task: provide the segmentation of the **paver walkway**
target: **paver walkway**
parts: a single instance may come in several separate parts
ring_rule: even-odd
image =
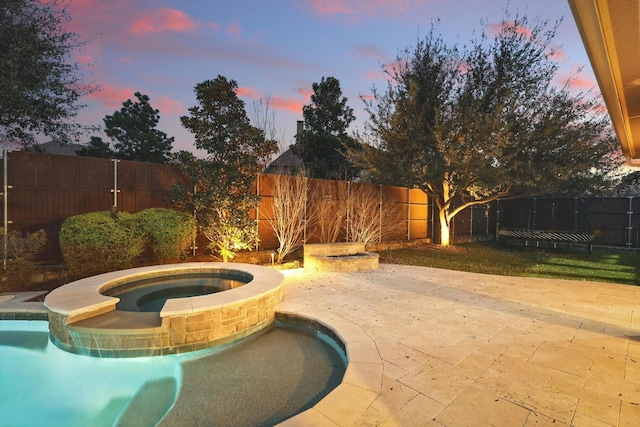
[[[354,411],[346,424],[357,426],[563,426],[640,426],[640,287],[589,282],[505,277],[399,265],[381,265],[378,271],[347,273],[306,273],[300,269],[286,272],[285,301],[310,306],[345,318],[356,324],[374,340],[384,364],[382,394],[363,411]]]

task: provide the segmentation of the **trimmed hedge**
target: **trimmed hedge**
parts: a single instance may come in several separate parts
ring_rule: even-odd
[[[196,231],[196,224],[193,216],[169,209],[149,208],[134,214],[123,212],[113,214],[105,211],[88,213],[69,217],[62,225],[59,238],[63,256],[71,277],[84,277],[130,267],[133,260],[142,254],[147,245],[160,262],[177,261],[185,255],[193,241]]]
[[[84,277],[129,267],[134,259],[142,253],[144,246],[144,237],[137,225],[137,221],[134,215],[124,212],[115,214],[105,211],[77,215],[67,218],[62,225],[60,232],[59,239],[64,259],[70,275],[74,277]]]
[[[145,236],[146,242],[152,250],[155,258],[163,262],[175,261],[185,256],[192,244],[196,233],[196,223],[194,218],[187,214],[170,209],[158,208],[150,208],[141,211],[136,214],[136,219],[138,223],[138,227]]]

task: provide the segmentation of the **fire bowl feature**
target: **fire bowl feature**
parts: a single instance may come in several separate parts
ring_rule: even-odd
[[[339,242],[337,243],[315,244],[308,244],[304,245],[304,266],[305,270],[344,272],[360,271],[377,269],[379,261],[379,254],[365,251],[365,244],[361,242]]]
[[[274,323],[276,309],[283,299],[283,277],[281,273],[270,268],[247,264],[203,263],[186,263],[137,268],[98,275],[73,282],[56,289],[46,296],[44,303],[48,311],[50,336],[55,345],[69,352],[102,357],[128,357],[170,354],[197,350],[226,344],[245,337]],[[225,279],[231,276],[245,283],[224,291],[167,299],[160,311],[140,312],[119,310],[116,306],[120,298],[104,295],[119,287],[156,278],[165,283],[167,277],[195,276],[209,277],[219,275]]]

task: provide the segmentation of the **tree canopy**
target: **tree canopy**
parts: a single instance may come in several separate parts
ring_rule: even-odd
[[[178,186],[173,189],[173,199],[180,206],[194,212],[199,228],[211,242],[208,248],[221,255],[225,262],[232,257],[237,250],[250,249],[258,240],[256,225],[249,215],[249,210],[257,205],[258,198],[251,190],[254,181],[266,159],[278,150],[275,141],[266,139],[263,131],[251,125],[245,110],[244,102],[237,97],[238,82],[219,75],[216,79],[203,81],[195,86],[197,105],[189,109],[190,115],[181,117],[182,125],[194,134],[196,147],[209,153],[205,159],[199,159],[187,152],[177,153],[178,162],[191,178],[191,186]]]
[[[81,84],[82,74],[79,64],[70,62],[70,56],[82,43],[76,34],[66,31],[63,25],[71,19],[55,2],[43,2],[36,0],[4,0],[0,5],[0,144],[30,148],[36,143],[38,136],[43,136],[63,144],[77,139],[84,129],[72,120],[81,106],[78,99],[89,90]]]
[[[343,96],[339,80],[333,77],[322,78],[320,83],[313,83],[312,87],[314,92],[311,96],[312,103],[303,107],[304,125],[304,133],[292,147],[294,154],[300,156],[309,175],[318,178],[350,178],[356,175],[356,170],[351,163],[345,156],[345,152],[349,149],[355,150],[358,144],[346,133],[351,122],[355,120],[353,109],[347,106],[347,98]]]
[[[370,179],[383,183],[420,188],[433,197],[439,212],[442,245],[449,245],[449,221],[465,207],[502,198],[573,191],[583,192],[607,186],[609,174],[622,160],[608,119],[597,98],[589,98],[588,93],[571,94],[570,80],[559,86],[555,84],[559,66],[553,59],[552,41],[559,25],[537,20],[530,24],[526,17],[516,16],[515,20],[504,19],[499,33],[492,39],[484,32],[464,50],[446,44],[433,28],[413,49],[407,48],[397,59],[397,66],[387,73],[388,79],[386,91],[381,93],[374,88],[374,100],[365,102],[369,118],[367,125],[368,142],[363,142],[361,153],[352,153],[352,158],[369,173]]]
[[[174,139],[156,128],[160,118],[159,111],[150,105],[150,98],[146,95],[136,92],[136,103],[129,99],[123,103],[123,108],[104,118],[105,134],[112,139],[112,145],[104,141],[99,137],[91,137],[89,144],[78,152],[79,155],[98,157],[113,157],[124,160],[158,163],[164,163],[168,161]]]

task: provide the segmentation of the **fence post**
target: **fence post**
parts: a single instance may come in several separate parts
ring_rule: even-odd
[[[8,224],[12,222],[8,220],[8,190],[13,187],[8,184],[8,156],[9,150],[5,148],[3,151],[3,189],[2,193],[3,199],[3,264],[3,270],[7,270],[7,261],[8,239]]]
[[[407,240],[411,239],[410,227],[411,225],[410,220],[411,222],[411,212],[410,193],[410,189],[408,188],[406,189],[407,201]]]
[[[488,235],[489,233],[489,218],[490,204],[488,203],[486,204],[485,205],[485,211],[484,215],[485,223],[485,234]]]
[[[259,218],[259,209],[261,200],[260,195],[260,173],[257,174],[256,183],[256,195],[258,198],[258,200],[256,204],[256,233],[259,238],[260,237]],[[259,246],[260,238],[256,240],[255,246],[255,250],[258,251],[259,250]]]
[[[474,206],[476,205],[472,205],[471,207],[470,205],[470,236],[473,236],[473,216]]]
[[[379,185],[379,241],[381,244],[382,240],[382,221],[383,201],[382,196],[383,194],[382,185]]]
[[[347,204],[346,213],[346,224],[345,241],[348,242],[350,241],[349,235],[350,227],[349,228],[350,222],[350,197],[351,181],[347,181],[347,195],[346,206]]]
[[[578,197],[576,196],[574,196],[574,230],[578,230],[579,226],[578,221],[578,213],[579,215],[578,208]]]
[[[628,196],[629,202],[628,213],[627,211],[628,216],[627,237],[627,241],[626,246],[631,249],[632,243],[632,226],[633,204],[633,196]]]
[[[305,201],[303,215],[303,245],[306,244],[307,240],[307,224],[308,226],[307,217],[308,195],[308,179],[305,175],[305,177],[303,177],[304,181],[304,193]]]
[[[117,193],[121,192],[118,189],[118,179],[117,164],[121,161],[117,159],[112,159],[114,165],[113,172],[113,188],[111,191],[113,194],[113,203],[111,209],[111,213],[116,213],[118,208],[117,207]]]
[[[197,230],[193,237],[192,252],[192,256],[196,256],[197,244]],[[197,229],[197,211],[194,202],[193,215],[194,221],[196,224],[196,231]],[[197,183],[193,183],[193,188],[194,200],[197,193]]]
[[[498,240],[499,236],[499,229],[500,221],[499,223],[500,217],[499,219],[500,214],[500,210],[499,199],[496,199],[496,216],[495,239]]]

